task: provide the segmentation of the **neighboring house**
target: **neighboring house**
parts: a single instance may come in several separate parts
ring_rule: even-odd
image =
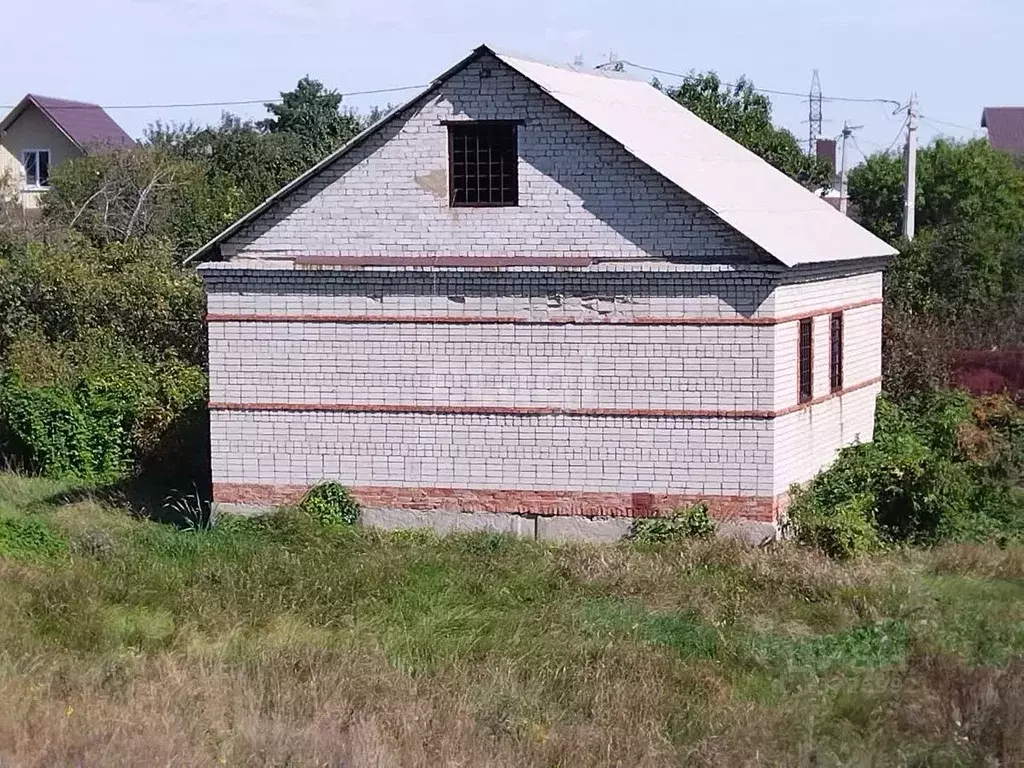
[[[25,208],[37,208],[39,196],[48,188],[50,171],[64,161],[94,151],[132,145],[133,141],[99,105],[27,94],[17,106],[0,121],[0,180],[5,176]]]
[[[980,126],[987,129],[990,145],[995,149],[1017,155],[1024,155],[1024,107],[989,107],[984,109]]]
[[[196,253],[207,288],[213,497],[223,507],[242,509],[292,502],[321,480],[337,480],[352,488],[369,522],[384,525],[430,524],[442,529],[484,526],[544,537],[621,535],[633,517],[661,514],[702,499],[718,517],[746,519],[773,533],[792,484],[808,481],[846,445],[871,439],[881,372],[882,271],[894,249],[652,87],[622,74],[557,67],[480,48],[409,101],[235,223]]]

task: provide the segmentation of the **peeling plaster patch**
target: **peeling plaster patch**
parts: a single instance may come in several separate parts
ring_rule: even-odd
[[[447,174],[445,169],[436,169],[425,174],[416,176],[415,181],[418,187],[430,192],[440,199],[446,199],[448,195],[448,189]]]

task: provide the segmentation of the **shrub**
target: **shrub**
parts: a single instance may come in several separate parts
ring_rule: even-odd
[[[708,505],[702,502],[676,510],[670,517],[638,518],[634,523],[629,537],[635,541],[643,543],[659,543],[686,538],[709,538],[715,534],[715,525],[710,517]]]
[[[875,524],[874,497],[867,493],[855,496],[834,506],[823,505],[817,498],[803,499],[804,491],[796,491],[787,522],[788,532],[801,544],[819,549],[829,556],[845,559],[871,553],[880,549],[882,544]]]
[[[100,369],[79,371],[49,384],[35,384],[12,372],[0,379],[0,434],[4,435],[3,450],[38,472],[51,477],[70,477],[97,482],[108,482],[123,477],[144,464],[188,471],[203,458],[203,452],[194,450],[185,457],[173,449],[189,442],[180,433],[195,434],[182,424],[203,423],[197,416],[205,401],[206,379],[199,367],[172,362],[154,366],[134,359],[111,357]]]
[[[59,556],[67,551],[67,543],[40,520],[29,518],[0,519],[0,556],[24,559],[46,558]]]
[[[919,398],[899,408],[885,399],[879,400],[874,442],[844,449],[830,469],[817,476],[805,490],[796,492],[790,510],[790,527],[797,540],[843,558],[874,550],[886,543],[932,545],[944,541],[1012,540],[1024,534],[1024,512],[1018,487],[1021,469],[1019,424],[1024,423],[1024,416],[1008,402],[974,401],[964,393],[946,391]]]
[[[317,485],[310,490],[299,504],[299,508],[318,523],[325,526],[346,525],[352,525],[358,521],[360,514],[360,507],[348,489],[336,482],[325,482]]]

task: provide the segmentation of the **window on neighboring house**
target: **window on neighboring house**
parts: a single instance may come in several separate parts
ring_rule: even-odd
[[[830,386],[832,393],[843,389],[843,341],[844,333],[843,312],[832,313],[830,324]]]
[[[49,150],[24,150],[23,155],[23,164],[26,175],[26,186],[32,188],[41,188],[49,186],[49,176],[50,154]]]
[[[803,403],[811,400],[813,396],[813,321],[809,317],[799,321],[798,365],[799,369],[799,401]]]
[[[518,163],[517,126],[515,122],[483,121],[485,122],[449,123],[450,204],[455,207],[490,206],[518,206]]]

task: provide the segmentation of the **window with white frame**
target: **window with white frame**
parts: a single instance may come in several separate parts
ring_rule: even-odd
[[[33,149],[23,151],[22,160],[26,176],[26,188],[44,188],[49,186],[50,151],[46,149]]]

